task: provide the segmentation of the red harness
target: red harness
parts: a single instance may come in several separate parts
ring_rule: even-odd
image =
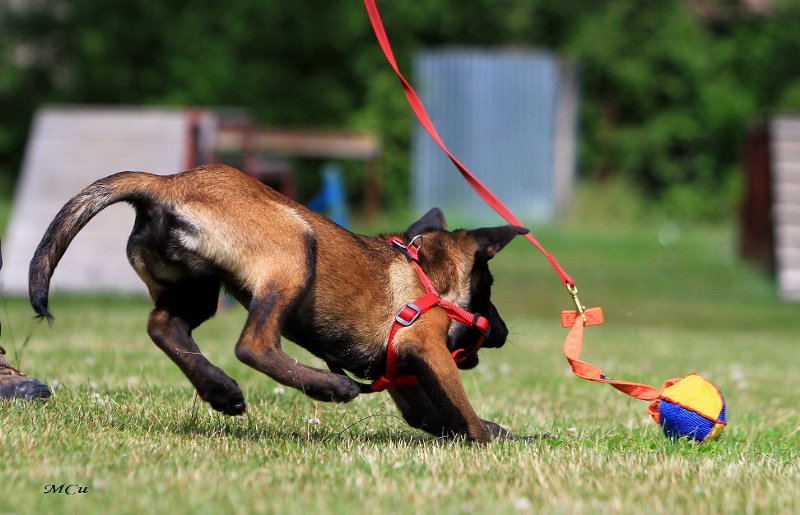
[[[405,304],[400,310],[396,316],[390,331],[387,342],[385,373],[371,383],[362,385],[362,393],[380,392],[390,387],[416,385],[418,381],[415,375],[397,375],[398,361],[394,344],[395,336],[400,329],[410,326],[426,312],[437,306],[443,309],[449,318],[479,331],[480,335],[476,344],[470,350],[458,349],[450,353],[456,363],[460,363],[477,352],[481,347],[490,330],[488,319],[476,313],[471,313],[448,301],[441,298],[430,280],[419,264],[418,258],[419,246],[413,246],[414,240],[406,246],[400,238],[392,237],[387,240],[405,255],[414,268],[421,283],[426,291],[424,295],[413,301]]]
[[[658,423],[657,402],[663,390],[677,380],[667,380],[660,390],[648,385],[607,378],[600,369],[579,359],[582,345],[584,326],[603,324],[603,314],[600,308],[587,309],[581,304],[575,283],[553,256],[529,233],[524,236],[545,256],[569,292],[576,306],[576,310],[562,312],[562,325],[572,328],[563,346],[563,351],[575,375],[584,379],[601,383],[606,383],[628,395],[642,400],[657,401],[648,408]],[[452,154],[441,139],[417,94],[401,72],[395,58],[376,4],[376,0],[363,0],[374,32],[385,58],[400,81],[405,95],[412,110],[423,127],[433,140],[450,159],[473,190],[491,207],[510,224],[519,226],[523,225],[515,215]],[[387,352],[387,374],[376,381],[377,384],[386,377],[392,378],[394,369],[390,369],[390,358],[394,361],[391,336]],[[459,321],[458,315],[454,316],[448,307],[439,302],[448,311],[448,315]],[[425,284],[424,276],[416,263],[412,261],[418,269],[418,273]],[[454,352],[454,359],[458,360],[458,355]],[[397,330],[394,326],[392,334]]]

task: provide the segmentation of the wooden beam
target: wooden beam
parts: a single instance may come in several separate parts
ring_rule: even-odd
[[[296,157],[369,161],[377,158],[381,150],[380,139],[372,133],[332,131],[317,131],[286,129],[254,129],[251,134],[251,141],[248,147],[254,151]],[[219,129],[217,136],[217,150],[223,152],[244,149],[247,137],[245,131],[223,128]]]

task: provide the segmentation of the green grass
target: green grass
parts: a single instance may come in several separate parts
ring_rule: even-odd
[[[587,330],[584,355],[609,375],[659,385],[664,379],[698,371],[714,381],[727,397],[729,422],[721,440],[699,445],[665,439],[648,417],[645,404],[606,387],[572,377],[560,351],[565,331],[558,326],[557,313],[572,303],[545,261],[521,238],[498,256],[493,264],[496,281],[495,301],[513,333],[504,349],[482,351],[480,367],[461,376],[477,412],[522,434],[549,432],[556,437],[532,442],[505,442],[479,447],[430,438],[404,425],[386,394],[359,397],[347,406],[319,403],[278,385],[235,360],[233,346],[244,320],[241,309],[225,311],[195,332],[206,355],[239,381],[250,403],[246,417],[222,417],[198,400],[178,369],[149,342],[144,330],[148,307],[141,299],[57,296],[50,304],[57,318],[53,326],[33,323],[24,299],[7,298],[2,305],[3,341],[13,362],[56,387],[54,397],[45,403],[0,402],[0,513],[229,513],[353,513],[365,511],[413,513],[797,513],[800,509],[800,381],[796,346],[800,332],[800,306],[778,302],[770,279],[736,260],[734,232],[728,227],[679,225],[651,219],[627,226],[586,215],[587,224],[546,225],[534,232],[577,281],[584,304],[604,306],[607,324]],[[71,496],[42,493],[48,484],[88,486],[88,493]],[[321,364],[301,351],[291,351],[306,363]]]

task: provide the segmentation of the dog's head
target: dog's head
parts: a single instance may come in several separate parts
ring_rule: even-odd
[[[419,253],[420,265],[437,287],[441,296],[472,313],[478,313],[488,319],[490,329],[482,347],[501,347],[506,341],[508,329],[491,300],[492,277],[487,263],[516,236],[528,233],[526,228],[510,225],[470,230],[447,231],[444,215],[438,208],[434,208],[407,229],[404,235],[407,241],[421,235],[421,245]],[[450,351],[461,349],[468,353],[477,345],[480,335],[478,331],[459,323],[453,322],[448,333],[448,347]],[[457,365],[464,370],[478,365],[478,354],[474,353]]]

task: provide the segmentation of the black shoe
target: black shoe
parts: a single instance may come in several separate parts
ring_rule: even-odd
[[[0,399],[9,398],[16,398],[24,400],[39,399],[44,399],[50,397],[51,393],[48,387],[37,379],[29,377],[19,371],[10,365],[5,359],[0,356]],[[5,350],[0,346],[0,355],[5,354]]]

